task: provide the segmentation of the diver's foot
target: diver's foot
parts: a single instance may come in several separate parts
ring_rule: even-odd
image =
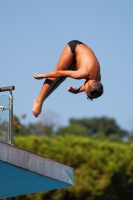
[[[32,111],[34,116],[37,117],[38,117],[41,112],[42,108],[42,106],[43,102],[38,102],[36,98],[34,101],[34,103]]]

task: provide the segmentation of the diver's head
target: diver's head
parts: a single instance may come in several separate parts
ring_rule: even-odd
[[[92,100],[99,97],[103,94],[103,86],[100,81],[90,80],[86,82],[85,85],[85,91],[87,95],[87,99],[88,98]]]

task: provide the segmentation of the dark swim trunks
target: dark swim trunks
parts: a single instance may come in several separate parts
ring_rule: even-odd
[[[72,53],[75,54],[75,50],[76,48],[79,44],[83,44],[83,43],[77,40],[73,40],[68,43],[68,44],[70,48]]]

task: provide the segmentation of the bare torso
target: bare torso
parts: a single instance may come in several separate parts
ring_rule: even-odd
[[[89,47],[84,44],[81,44],[77,46],[75,51],[76,69],[77,70],[84,70],[86,75],[86,77],[83,77],[88,80],[91,79],[100,81],[101,77],[100,72],[100,66],[98,61],[94,53]]]

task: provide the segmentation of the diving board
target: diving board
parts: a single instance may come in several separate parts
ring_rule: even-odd
[[[8,198],[18,196],[35,193],[45,191],[68,187],[74,185],[74,169],[71,167],[67,166],[63,164],[33,153],[19,148],[10,144],[4,143],[5,142],[0,142],[0,198]]]

